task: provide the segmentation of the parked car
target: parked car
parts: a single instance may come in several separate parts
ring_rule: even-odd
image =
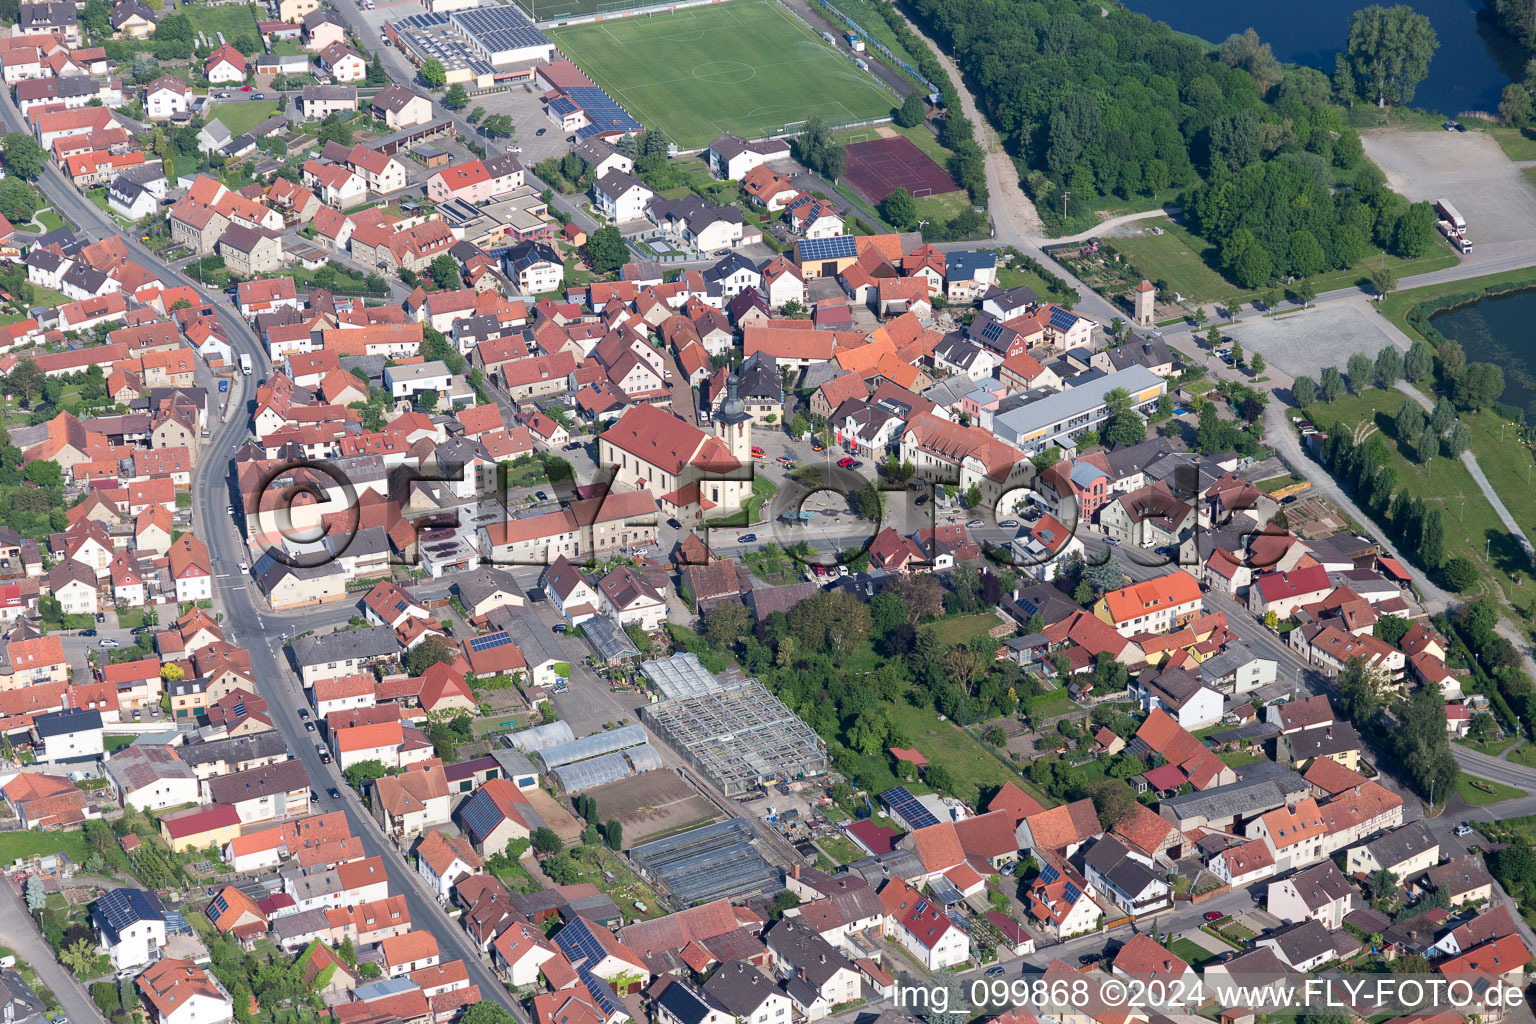
[[[548,500],[547,494],[544,491],[540,490],[535,492],[535,499],[540,502]]]
[[[581,442],[571,442],[565,445],[564,445],[562,450],[567,451],[573,451],[580,450],[582,446]]]
[[[818,440],[813,440],[811,446],[813,451],[817,452],[821,452],[825,450],[825,446]]]
[[[1213,911],[1208,911],[1203,915],[1204,921],[1211,922],[1221,920],[1225,915],[1218,911],[1212,910]]]
[[[301,708],[297,710],[298,717],[302,720],[308,720],[310,714],[308,708]]]
[[[105,617],[104,613],[96,613],[96,623],[104,623]]]
[[[757,538],[755,533],[746,533],[738,536],[737,541],[743,544],[748,544],[756,542]]]
[[[552,626],[552,632],[558,634],[564,634],[568,633],[569,629],[568,625],[565,623],[557,623]]]
[[[315,732],[315,725],[313,721],[305,721],[305,727],[306,731],[311,732]]]
[[[1008,519],[999,523],[999,526],[1003,528],[1016,528],[1020,525],[1017,519]]]
[[[675,530],[679,530],[683,527],[680,521],[675,518],[668,518],[666,521],[667,526]]]
[[[109,637],[103,637],[98,642],[98,646],[105,648],[112,648],[119,647],[120,645],[119,641]]]
[[[924,504],[928,501],[929,496],[925,494],[917,497],[913,505],[920,506]]]
[[[545,128],[541,128],[536,131],[536,136],[541,137],[546,133],[547,129]]]
[[[337,788],[333,786],[327,790],[327,795],[332,799],[339,799],[341,794]]]
[[[141,625],[130,630],[130,635],[138,635],[150,631],[151,627],[146,625]]]
[[[966,526],[971,529],[978,529],[984,527],[985,524],[983,519],[977,518],[967,521]]]
[[[851,457],[846,456],[839,459],[837,465],[842,468],[852,468],[856,461]]]
[[[1472,834],[1473,830],[1467,823],[1461,823],[1454,828],[1454,836],[1461,837]]]
[[[81,630],[80,636],[91,637],[97,636],[98,631],[92,627],[87,629]]]
[[[1004,967],[999,965],[987,969],[985,973],[987,977],[994,977],[1002,975],[1005,971]]]

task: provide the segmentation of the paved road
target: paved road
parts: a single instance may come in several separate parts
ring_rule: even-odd
[[[0,880],[0,889],[4,889],[4,896],[0,898],[0,944],[7,946],[34,970],[40,983],[53,992],[64,1015],[78,1024],[101,1024],[104,1018],[81,984],[56,958],[56,953],[47,943],[31,918],[19,893],[9,880]]]
[[[1459,765],[1469,773],[1488,780],[1505,784],[1536,794],[1536,770],[1518,763],[1484,754],[1460,744],[1452,744],[1452,750]],[[1500,818],[1513,816],[1506,812],[1499,814]],[[1536,802],[1536,796],[1531,796],[1531,800]]]
[[[253,398],[257,377],[235,377],[231,386],[232,416],[226,421],[215,420],[193,487],[194,517],[200,538],[208,544],[215,580],[215,604],[238,641],[249,649],[259,690],[271,706],[273,719],[295,757],[302,762],[318,793],[333,784],[341,786],[340,775],[322,763],[295,710],[305,703],[276,636],[294,627],[287,617],[270,617],[257,606],[248,577],[237,570],[246,552],[230,516],[217,510],[234,502],[232,474],[222,476],[213,469],[247,433],[247,401]],[[463,959],[483,998],[495,998],[525,1021],[525,1014],[481,960],[479,953],[442,910],[419,874],[403,861],[355,798],[348,796],[342,801],[352,832],[359,837],[367,854],[385,857],[394,893],[404,894],[415,927],[433,930],[447,956]],[[48,165],[41,183],[54,205],[89,237],[102,238],[120,234],[118,227],[66,182],[55,167]],[[259,367],[269,365],[255,334],[221,293],[209,295],[237,354],[249,354]],[[174,284],[193,285],[132,238],[124,238],[137,259]],[[26,130],[9,95],[0,106],[0,116],[12,130]],[[335,803],[322,798],[320,810],[335,810]]]

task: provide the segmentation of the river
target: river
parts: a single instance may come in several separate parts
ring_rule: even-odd
[[[1501,401],[1525,409],[1527,422],[1536,424],[1536,354],[1527,342],[1530,324],[1536,319],[1536,290],[1527,290],[1503,296],[1484,298],[1473,304],[1436,314],[1430,318],[1431,324],[1447,338],[1454,339],[1462,345],[1468,362],[1490,362],[1502,366],[1505,378],[1505,390]]]
[[[1418,86],[1411,104],[1452,117],[1468,110],[1496,111],[1503,87],[1523,71],[1524,56],[1519,47],[1499,30],[1481,0],[1407,0],[1410,6],[1429,17],[1440,42],[1426,79]],[[1341,4],[1331,0],[1295,0],[1282,4],[1233,3],[1229,0],[1124,0],[1127,7],[1168,23],[1171,27],[1216,42],[1252,26],[1281,61],[1313,65],[1331,75],[1335,56],[1346,45],[1349,17],[1353,10],[1367,5],[1364,0]]]

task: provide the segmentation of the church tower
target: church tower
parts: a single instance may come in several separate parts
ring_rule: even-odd
[[[734,457],[745,466],[751,462],[751,418],[738,394],[739,377],[732,373],[726,380],[726,396],[714,418],[716,436],[726,443]]]

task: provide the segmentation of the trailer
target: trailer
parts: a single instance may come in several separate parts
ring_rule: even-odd
[[[1450,222],[1459,232],[1464,232],[1468,229],[1464,219],[1450,202],[1444,199],[1438,199],[1435,204],[1435,209],[1443,219]]]
[[[1438,229],[1451,245],[1464,255],[1472,253],[1473,247],[1469,239],[1448,220],[1439,220],[1436,225]]]

